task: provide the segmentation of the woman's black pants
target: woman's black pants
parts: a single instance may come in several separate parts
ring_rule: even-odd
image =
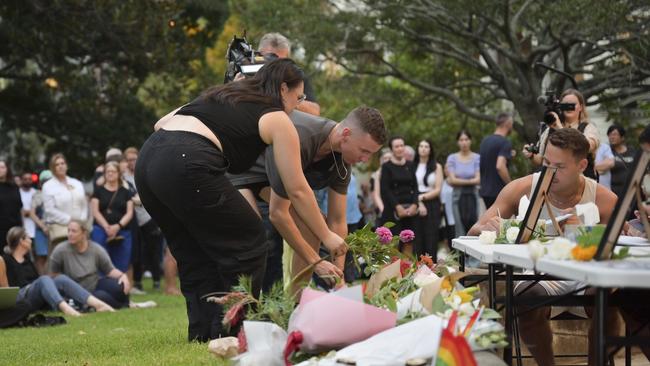
[[[161,229],[178,264],[181,289],[186,301],[188,320],[188,340],[204,341],[227,335],[222,326],[222,306],[205,300],[206,294],[230,292],[232,286],[237,284],[240,276],[252,277],[254,295],[259,293],[264,275],[267,251],[265,232],[261,221],[247,202],[224,175],[229,163],[221,151],[208,139],[200,135],[188,132],[159,130],[150,136],[140,151],[135,174],[136,183],[143,205]]]

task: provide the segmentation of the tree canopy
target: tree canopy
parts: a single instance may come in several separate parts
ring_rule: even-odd
[[[92,174],[93,168],[108,146],[140,145],[151,131],[157,115],[156,105],[172,105],[190,90],[201,89],[215,81],[209,78],[195,80],[194,85],[187,85],[192,76],[204,76],[207,71],[204,60],[205,49],[216,40],[228,15],[227,3],[206,1],[126,1],[106,0],[92,1],[76,0],[29,1],[9,0],[0,2],[0,88],[0,133],[6,140],[1,142],[0,154],[19,151],[41,150],[44,154],[60,150],[68,155],[71,169],[76,175],[86,176]],[[24,154],[15,154],[17,168],[27,169],[37,160],[46,160]],[[7,139],[10,135],[14,145],[38,142],[44,146],[12,146]],[[167,86],[166,92],[156,89],[156,85]],[[25,133],[32,137],[20,139]]]
[[[354,74],[394,78],[425,95],[452,102],[457,110],[474,119],[492,121],[494,102],[510,101],[524,124],[517,129],[528,140],[535,139],[539,121],[544,109],[536,100],[546,90],[555,90],[558,94],[570,85],[568,78],[535,65],[540,62],[576,77],[579,88],[592,104],[629,99],[650,92],[650,5],[644,0],[617,1],[585,0],[543,2],[531,0],[336,0],[284,0],[261,4],[250,0],[239,2],[239,9],[252,24],[267,29],[278,29],[305,48],[306,60],[324,63],[331,62]]]

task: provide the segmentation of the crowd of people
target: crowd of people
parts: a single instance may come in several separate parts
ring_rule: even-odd
[[[59,310],[68,315],[77,316],[86,311],[111,311],[122,308],[155,306],[153,302],[134,302],[129,299],[131,294],[145,294],[142,285],[143,272],[149,271],[153,281],[153,290],[160,289],[163,270],[163,253],[167,252],[165,260],[165,293],[179,295],[174,259],[165,248],[165,241],[161,231],[142,206],[132,177],[138,154],[137,148],[130,147],[123,152],[114,148],[107,152],[106,161],[98,167],[94,179],[87,186],[94,187],[89,194],[81,181],[68,175],[68,167],[66,157],[59,153],[52,155],[48,169],[38,175],[28,172],[13,177],[7,160],[0,160],[0,225],[3,237],[0,264],[0,287],[19,287],[18,301],[27,302],[32,311],[47,309]]]
[[[14,183],[8,162],[0,159],[0,236],[5,252],[0,268],[0,286],[20,286],[19,299],[31,302],[36,310],[47,306],[73,316],[88,308],[104,312],[133,305],[128,294],[141,293],[143,272],[149,270],[156,290],[165,276],[165,292],[186,297],[189,340],[206,341],[229,333],[221,325],[222,305],[205,300],[210,294],[228,292],[242,275],[250,276],[256,294],[280,279],[295,281],[298,274],[314,275],[327,286],[356,279],[344,238],[361,225],[369,223],[376,227],[392,221],[394,233],[410,228],[415,234],[414,242],[400,244],[400,250],[407,255],[445,256],[453,238],[499,227],[499,220],[514,215],[519,198],[531,192],[537,181],[534,174],[513,181],[508,168],[516,152],[508,138],[513,128],[513,115],[503,112],[495,117],[495,132],[474,145],[471,131],[461,129],[456,136],[458,151],[443,158],[428,138],[409,141],[399,135],[389,137],[380,111],[360,105],[338,123],[319,116],[321,110],[302,70],[289,57],[289,42],[279,34],[268,34],[260,41],[260,51],[277,55],[253,76],[215,87],[160,119],[142,148],[110,149],[95,173],[89,195],[82,182],[69,176],[67,161],[61,153],[51,156],[49,170],[42,171],[36,185],[30,173],[21,174]],[[526,145],[520,153],[535,166],[547,165],[558,168],[558,180],[548,202],[556,212],[570,210],[578,203],[593,201],[601,208],[601,218],[605,223],[616,199],[623,193],[625,178],[633,162],[634,150],[625,144],[626,130],[614,124],[607,130],[610,146],[600,140],[597,128],[589,121],[583,96],[572,88],[561,95],[562,103],[574,105],[543,132],[536,150]],[[352,165],[367,162],[382,146],[379,168],[365,181],[359,182]],[[555,294],[558,287],[540,285],[537,291]],[[525,320],[542,322],[549,314],[543,313]],[[289,268],[283,272],[283,255],[289,252],[294,256],[284,262]],[[641,143],[648,143],[648,128],[641,137]],[[539,342],[524,332],[524,341]],[[176,267],[182,290],[176,288]]]

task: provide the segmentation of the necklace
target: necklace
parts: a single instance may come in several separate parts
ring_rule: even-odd
[[[584,186],[586,183],[583,179],[580,185],[580,188],[577,193],[572,197],[565,201],[561,201],[556,198],[550,194],[547,195],[547,196],[553,205],[557,207],[563,207],[574,206],[574,201],[576,201],[576,195],[578,196],[577,202],[575,202],[576,204],[580,201],[582,196],[582,192],[584,191]]]
[[[333,149],[330,136],[328,136],[328,140],[330,145],[331,152],[334,162],[336,168],[337,174],[341,180],[345,180],[346,179],[348,175],[348,171],[343,162],[342,160],[342,163],[343,169],[345,173],[342,177],[341,174]]]

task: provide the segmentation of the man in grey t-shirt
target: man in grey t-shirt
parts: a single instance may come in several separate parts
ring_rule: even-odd
[[[326,221],[330,229],[343,237],[347,236],[346,209],[346,193],[350,178],[350,165],[367,161],[373,153],[379,150],[386,138],[386,131],[383,118],[377,109],[366,107],[358,107],[349,113],[341,123],[297,111],[293,112],[290,117],[299,135],[302,167],[305,177],[312,189],[328,188],[328,215]],[[292,266],[293,276],[308,265],[316,263],[314,270],[320,277],[327,276],[341,277],[344,257],[337,260],[338,268],[327,261],[321,261],[318,252],[319,242],[292,208],[274,160],[273,147],[269,146],[249,171],[237,176],[230,176],[231,180],[249,202],[253,208],[257,209],[256,198],[260,198],[270,203],[270,219],[282,236],[297,253]],[[311,277],[311,273],[305,273],[305,278]]]
[[[68,240],[61,243],[53,250],[49,262],[49,273],[55,276],[62,273],[68,276],[94,295],[114,308],[129,307],[129,296],[130,284],[127,275],[114,267],[107,252],[99,245],[89,240],[87,228],[80,222],[72,219],[68,226]],[[99,273],[103,273],[106,277],[101,277]]]

